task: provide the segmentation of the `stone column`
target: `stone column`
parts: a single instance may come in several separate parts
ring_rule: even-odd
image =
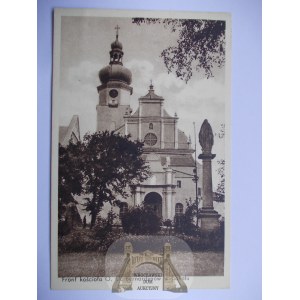
[[[172,179],[173,175],[173,171],[169,166],[170,162],[170,158],[168,156],[167,158],[166,167],[164,168],[165,172],[165,210],[163,216],[164,219],[172,219],[172,185],[173,181]]]
[[[213,133],[211,126],[205,118],[199,133],[199,141],[202,148],[202,154],[197,158],[202,159],[203,169],[202,179],[203,181],[203,205],[201,209],[200,209],[201,229],[207,231],[211,231],[215,230],[219,228],[219,224],[218,220],[220,216],[214,209],[213,204],[212,178],[211,160],[215,158],[216,155],[211,153],[212,148],[214,141]]]

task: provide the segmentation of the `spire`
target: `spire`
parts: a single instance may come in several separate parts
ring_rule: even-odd
[[[123,48],[122,43],[118,41],[119,33],[119,29],[120,29],[119,25],[115,25],[117,26],[114,28],[116,31],[116,40],[111,44],[110,59],[110,64],[118,64],[122,65],[122,60],[123,54],[124,54],[122,50]]]
[[[117,24],[115,28],[116,30],[116,41],[118,41],[118,37],[119,31],[120,28],[118,24]]]
[[[152,91],[154,91],[154,87],[152,82],[152,78],[150,81],[149,92]]]

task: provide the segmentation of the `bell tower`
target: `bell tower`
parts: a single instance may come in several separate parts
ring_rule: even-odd
[[[101,84],[97,89],[99,96],[99,102],[96,108],[97,110],[97,131],[103,131],[107,130],[111,131],[119,129],[124,123],[124,116],[128,116],[131,114],[130,101],[130,95],[132,95],[133,88],[130,85],[132,81],[132,74],[130,70],[124,67],[122,62],[124,53],[122,44],[119,40],[119,31],[120,27],[118,25],[115,27],[116,31],[116,40],[111,44],[110,59],[109,65],[103,68],[99,72],[99,77]]]

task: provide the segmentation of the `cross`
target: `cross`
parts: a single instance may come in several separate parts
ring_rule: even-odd
[[[115,28],[116,30],[116,36],[118,39],[118,31],[120,28],[118,24]]]
[[[154,89],[153,88],[152,78],[150,81],[150,89]]]

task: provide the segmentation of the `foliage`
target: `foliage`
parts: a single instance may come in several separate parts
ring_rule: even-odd
[[[97,215],[105,202],[113,203],[117,195],[121,195],[124,199],[129,196],[128,192],[126,188],[128,185],[143,181],[148,178],[150,172],[148,167],[142,157],[142,151],[143,143],[136,141],[131,141],[129,136],[122,136],[113,132],[103,131],[105,132],[97,132],[93,134],[87,134],[84,136],[82,157],[84,162],[84,168],[85,184],[84,189],[86,194],[90,194],[92,198],[86,198],[85,210],[90,212],[91,216],[91,228],[94,226]]]
[[[144,181],[150,174],[149,168],[142,158],[142,150],[143,144],[139,141],[134,142],[130,140],[130,136],[122,136],[113,132],[104,131],[91,134],[86,134],[83,141],[75,144],[71,143],[66,147],[59,146],[59,207],[61,212],[63,204],[75,201],[72,195],[79,195],[83,193],[89,195],[85,199],[85,210],[91,213],[91,229],[95,224],[97,215],[106,201],[112,203],[118,194],[124,198],[128,197],[128,191],[126,187],[131,184]]]
[[[204,232],[200,230],[197,230],[195,234],[193,235],[182,233],[184,234],[180,233],[175,234],[175,236],[185,241],[191,249],[193,251],[201,251],[206,250],[223,251],[224,249],[224,226],[220,226],[220,228],[214,231],[208,232]]]
[[[83,181],[84,177],[82,169],[83,169],[82,160],[80,159],[80,155],[82,150],[82,146],[80,142],[76,144],[70,142],[68,146],[64,147],[59,144],[59,156],[58,179],[58,219],[62,221],[65,219],[64,213],[67,209],[66,207],[69,203],[73,203],[77,204],[73,197],[75,195],[80,195],[83,190]]]
[[[157,233],[160,229],[161,221],[159,217],[150,209],[148,207],[140,206],[129,208],[128,212],[123,215],[122,220],[122,225],[124,232],[137,235],[148,234],[153,234]]]
[[[220,181],[218,184],[216,192],[216,201],[219,202],[224,202],[225,200],[225,160],[223,159],[219,160],[217,162],[220,166],[217,171],[220,177]]]
[[[71,202],[67,204],[62,204],[60,208],[59,213],[60,217],[58,221],[58,235],[62,236],[68,234],[75,227],[81,226],[82,225],[82,221],[76,205],[77,203],[74,199],[74,202]]]
[[[95,237],[103,239],[105,239],[107,235],[111,232],[112,232],[113,224],[113,223],[117,216],[113,211],[112,208],[107,215],[106,219],[100,216],[97,217],[95,227],[94,226]]]
[[[225,21],[209,20],[181,19],[168,19],[146,18],[133,18],[132,22],[138,25],[145,24],[153,24],[158,23],[163,24],[164,27],[170,29],[171,33],[178,33],[177,46],[170,46],[162,51],[161,54],[168,72],[175,72],[176,76],[186,82],[192,77],[194,69],[198,72],[202,70],[207,78],[212,77],[214,67],[220,68],[224,66],[225,60]]]
[[[79,195],[82,193],[83,173],[82,171],[83,167],[82,161],[80,157],[82,146],[79,141],[77,144],[70,142],[65,148],[59,144],[59,157],[58,180],[58,195],[62,202],[66,204],[73,201],[73,195]]]
[[[167,219],[162,222],[164,226],[169,227],[173,226],[172,225],[172,221],[169,219]]]
[[[185,211],[184,214],[175,215],[174,220],[174,228],[176,233],[181,233],[190,234],[188,235],[194,234],[196,229],[196,225],[194,223],[194,219],[197,218],[197,205],[196,201],[193,201],[190,199],[185,201],[187,206]]]

